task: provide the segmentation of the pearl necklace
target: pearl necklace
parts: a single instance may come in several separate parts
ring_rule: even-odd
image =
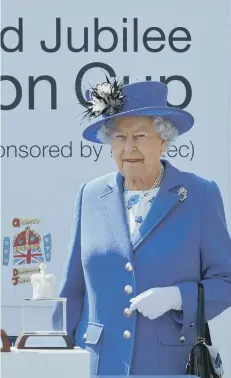
[[[154,183],[150,189],[153,189],[159,187],[161,182],[163,178],[164,172],[164,165],[161,163],[160,171],[154,182]],[[130,190],[131,190],[127,182],[128,181],[125,181],[124,186],[125,189]]]

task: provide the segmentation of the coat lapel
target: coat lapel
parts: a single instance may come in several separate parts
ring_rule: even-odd
[[[124,205],[123,190],[123,177],[119,172],[115,172],[110,175],[105,184],[105,192],[98,197],[102,200],[106,211],[108,215],[109,225],[113,233],[116,245],[124,256],[125,256],[129,261],[133,253],[133,248],[130,237],[129,228],[126,215],[126,210]]]
[[[123,196],[123,177],[120,172],[112,173],[107,180],[104,193],[99,196],[103,201],[105,209],[108,214],[109,223],[113,233],[116,244],[120,246],[121,253],[130,258],[133,251],[137,249],[146,238],[165,218],[177,205],[181,198],[175,189],[182,185],[182,175],[180,171],[171,165],[168,161],[162,160],[162,162],[165,166],[165,172],[160,189],[143,223],[134,236],[132,242],[131,242]]]
[[[136,233],[133,238],[133,249],[136,250],[142,241],[153,231],[178,204],[181,198],[178,193],[173,191],[173,189],[182,185],[182,176],[179,170],[175,168],[167,161],[162,161],[165,166],[165,173],[162,182],[161,186],[157,195],[153,202],[151,207],[143,223],[139,229]]]

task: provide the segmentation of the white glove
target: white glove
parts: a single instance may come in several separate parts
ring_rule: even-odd
[[[130,300],[131,304],[130,307],[131,311],[137,310],[145,316],[152,320],[153,320],[161,316],[165,313],[171,310],[178,310],[178,311],[182,309],[182,299],[179,287],[171,286],[173,287],[153,288],[148,290],[142,293],[136,297]]]

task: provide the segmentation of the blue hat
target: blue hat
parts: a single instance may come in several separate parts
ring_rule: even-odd
[[[115,78],[113,83],[107,78],[106,82],[97,85],[86,93],[87,98],[86,105],[85,117],[89,117],[89,119],[95,118],[101,115],[102,119],[89,125],[83,132],[83,137],[88,140],[95,143],[102,143],[97,137],[97,133],[101,127],[103,125],[110,120],[123,116],[161,116],[171,121],[178,130],[178,135],[185,133],[190,129],[191,129],[194,123],[194,119],[191,114],[181,109],[167,106],[167,97],[168,89],[166,84],[152,81],[138,82],[126,85],[119,83]]]

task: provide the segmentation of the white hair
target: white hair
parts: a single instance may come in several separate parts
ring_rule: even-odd
[[[171,121],[163,117],[151,117],[153,120],[152,124],[158,135],[159,135],[161,139],[165,140],[165,151],[167,151],[171,145],[171,144],[178,136],[178,130]],[[97,133],[97,138],[101,143],[106,144],[110,144],[113,131],[114,124],[112,120],[101,126]]]

